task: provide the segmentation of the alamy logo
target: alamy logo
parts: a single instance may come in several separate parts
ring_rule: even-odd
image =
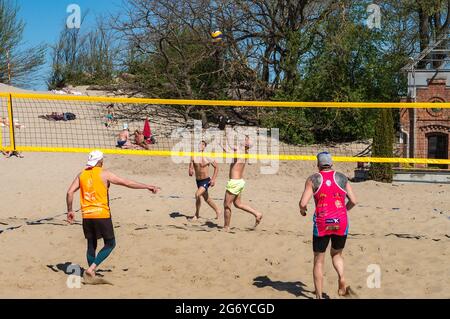
[[[279,167],[279,129],[275,128],[268,129],[266,128],[246,127],[226,128],[222,130],[215,128],[203,129],[201,121],[195,120],[193,131],[186,128],[179,128],[172,131],[171,138],[177,141],[172,149],[172,161],[177,164],[182,163],[189,163],[190,157],[182,155],[190,152],[199,153],[199,145],[203,141],[208,141],[207,145],[204,150],[206,157],[215,154],[214,160],[218,163],[233,163],[236,158],[246,158],[247,162],[253,164],[259,162],[261,163],[260,170],[261,174],[277,174]],[[197,154],[194,156],[201,156],[203,155]]]
[[[76,288],[79,289],[81,288],[81,269],[80,265],[72,264],[67,267],[66,273],[70,274],[67,279],[66,282],[67,287],[70,289]]]
[[[377,288],[381,288],[381,269],[379,265],[377,264],[369,264],[366,271],[369,273],[371,273],[367,278],[366,284],[369,289]]]
[[[71,4],[67,6],[66,12],[71,14],[67,17],[66,24],[67,28],[70,29],[79,29],[81,26],[81,9],[79,5],[75,4]]]

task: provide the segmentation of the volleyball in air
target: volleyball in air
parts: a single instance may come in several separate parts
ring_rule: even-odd
[[[218,42],[222,41],[223,37],[223,35],[221,31],[216,31],[211,33],[211,36],[213,40],[213,42]]]

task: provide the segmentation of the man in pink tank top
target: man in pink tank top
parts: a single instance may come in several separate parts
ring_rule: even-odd
[[[303,193],[299,204],[301,216],[306,216],[308,202],[314,196],[315,204],[315,210],[313,218],[313,238],[314,266],[313,273],[316,297],[322,299],[323,275],[323,268],[326,250],[331,239],[331,254],[333,265],[339,277],[338,286],[338,294],[342,296],[348,294],[349,290],[345,283],[344,272],[344,262],[342,256],[342,252],[345,246],[349,226],[347,212],[356,205],[356,198],[348,181],[347,177],[343,174],[332,170],[332,156],[327,152],[322,152],[317,155],[319,173],[314,174],[308,178],[305,184],[305,189]]]

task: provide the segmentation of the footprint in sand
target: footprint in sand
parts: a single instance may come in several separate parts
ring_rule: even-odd
[[[112,285],[114,284],[110,282],[103,278],[97,277],[93,277],[84,273],[83,276],[84,284],[89,285]]]

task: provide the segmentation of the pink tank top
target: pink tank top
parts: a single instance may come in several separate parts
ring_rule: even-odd
[[[338,235],[343,236],[348,234],[348,224],[346,204],[346,191],[338,185],[335,179],[335,171],[321,171],[320,173],[322,180],[320,187],[318,189],[314,194],[315,203],[316,207],[313,219],[314,223],[314,227],[313,231],[314,235],[320,237],[330,235]]]

